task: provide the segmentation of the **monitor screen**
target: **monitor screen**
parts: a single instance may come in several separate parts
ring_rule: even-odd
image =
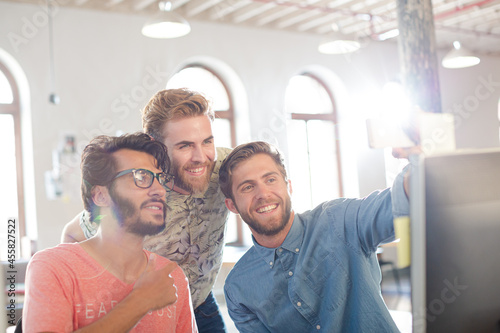
[[[462,333],[500,332],[500,149],[450,153],[450,154],[425,157],[421,156],[412,161],[414,167],[411,177],[411,241],[412,259],[411,272],[413,332],[447,332]]]

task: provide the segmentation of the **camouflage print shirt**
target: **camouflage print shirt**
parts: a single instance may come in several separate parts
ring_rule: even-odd
[[[144,248],[178,263],[183,270],[189,281],[194,309],[204,302],[212,288],[222,263],[222,258],[224,243],[225,224],[229,213],[224,203],[225,198],[219,188],[219,170],[223,160],[231,150],[226,148],[217,148],[217,160],[211,177],[209,186],[206,192],[198,195],[183,195],[172,191],[167,198],[167,225],[164,231],[156,235],[147,237],[144,242]],[[88,218],[89,214],[85,211],[81,219],[80,224],[85,235],[88,238],[94,235],[98,228],[98,223],[90,222]]]

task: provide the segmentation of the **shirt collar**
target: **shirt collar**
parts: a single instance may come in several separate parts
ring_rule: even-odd
[[[257,255],[262,258],[271,269],[273,268],[276,260],[277,252],[281,249],[287,250],[293,253],[297,254],[300,252],[303,240],[304,232],[304,226],[299,216],[296,213],[293,222],[292,220],[292,225],[282,245],[276,248],[270,248],[264,247],[258,244],[252,235],[252,239]]]
[[[292,226],[285,240],[281,246],[284,249],[294,253],[299,253],[302,246],[303,239],[304,235],[304,227],[303,223],[298,214],[295,214]]]

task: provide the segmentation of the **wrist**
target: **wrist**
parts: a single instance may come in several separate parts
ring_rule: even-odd
[[[141,292],[140,289],[133,289],[127,296],[123,301],[123,302],[130,303],[133,308],[136,309],[133,311],[136,311],[141,314],[141,317],[146,314],[151,310],[151,306],[148,302],[148,297],[144,297]]]

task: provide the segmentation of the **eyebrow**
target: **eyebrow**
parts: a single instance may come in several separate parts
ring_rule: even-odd
[[[279,175],[279,173],[275,171],[271,171],[266,173],[260,177],[261,179],[266,178],[272,175]],[[236,189],[238,189],[242,186],[248,183],[252,183],[255,181],[251,180],[245,180],[243,181],[237,185]]]
[[[190,141],[184,140],[186,141],[181,141],[175,144],[174,145],[174,146],[178,146],[194,144],[194,141]],[[203,140],[204,143],[205,141],[214,139],[214,136],[213,135],[208,137],[204,139]]]

